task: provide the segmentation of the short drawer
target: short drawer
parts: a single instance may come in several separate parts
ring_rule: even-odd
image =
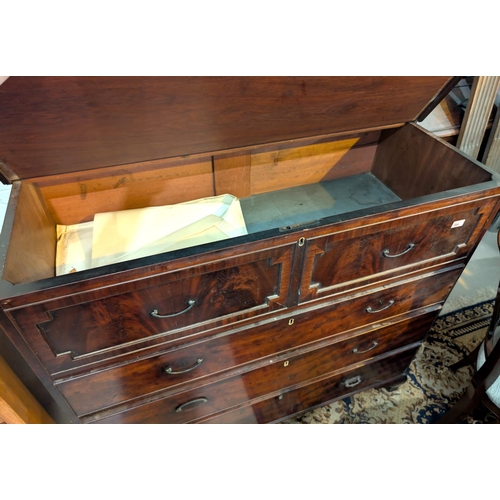
[[[302,382],[324,374],[324,370],[317,368],[321,361],[326,362],[332,347],[316,352],[293,358],[290,361],[251,372],[235,379],[231,379],[151,403],[102,419],[96,423],[150,423],[154,424],[167,423],[189,423],[227,408],[238,405],[273,392],[279,391],[274,400],[278,401],[280,416],[298,412],[295,408],[301,404],[294,398],[295,404],[290,405],[292,397],[287,396],[288,390]],[[304,387],[292,392],[302,394],[311,392],[318,398],[321,393],[328,400],[348,394],[401,373],[406,369],[416,351],[416,346],[406,352],[363,366],[357,366],[349,371],[306,386],[309,390]],[[306,401],[315,400],[310,393]]]
[[[339,374],[305,386],[287,391],[251,405],[242,407],[222,413],[218,415],[197,421],[196,423],[217,424],[259,424],[276,422],[346,397],[355,393],[372,388],[382,387],[393,382],[400,383],[405,371],[410,364],[416,352],[415,348],[386,358],[354,369],[346,373]]]
[[[149,341],[162,337],[174,338],[215,326],[234,323],[238,321],[287,307],[294,244],[197,266],[177,272],[133,283],[123,287],[108,288],[9,311],[10,315],[20,328],[23,334],[52,372],[116,355],[118,350],[123,352],[136,350]]]
[[[209,375],[260,359],[260,365],[267,366],[265,370],[276,371],[276,381],[284,371],[278,368],[288,361],[290,368],[286,374],[286,380],[279,383],[296,382],[303,376],[308,378],[339,369],[422,340],[435,319],[437,310],[406,319],[386,327],[374,329],[364,329],[349,336],[330,339],[331,346],[304,355],[305,361],[298,358],[288,359],[298,351],[297,344],[310,340],[318,329],[314,328],[312,315],[306,318],[296,318],[300,326],[286,328],[285,324],[277,328],[259,328],[250,331],[240,332],[173,352],[69,380],[55,384],[78,415],[84,415],[169,388],[179,387],[178,392],[187,384],[203,384],[203,379]],[[262,359],[266,355],[270,355],[288,348],[296,348],[293,352]],[[331,319],[333,312],[329,311],[325,321]],[[245,371],[251,370],[253,365],[249,364]],[[295,371],[300,371],[300,377]]]
[[[332,234],[308,238],[306,242],[305,258],[300,287],[300,303],[332,295],[346,289],[373,283],[385,277],[398,273],[404,268],[428,266],[465,256],[473,249],[479,233],[494,200],[487,202],[483,201],[470,203],[377,224],[372,224],[352,230],[336,232]]]

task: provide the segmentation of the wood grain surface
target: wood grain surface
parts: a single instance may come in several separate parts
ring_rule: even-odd
[[[285,419],[284,415],[293,416],[348,396],[357,392],[371,388],[401,384],[405,379],[403,373],[416,352],[414,348],[406,351],[363,366],[359,366],[347,373],[337,374],[319,380],[292,390],[283,390],[281,393],[246,406],[219,413],[211,417],[198,419],[195,423],[226,424],[259,424],[276,422]],[[109,423],[127,419],[127,413],[110,418]],[[351,389],[345,387],[346,382],[359,380],[358,384]],[[108,423],[105,419],[102,423]]]
[[[300,409],[304,409],[314,404],[325,403],[351,391],[345,386],[351,381],[360,379],[353,390],[376,384],[402,373],[415,353],[415,346],[411,349],[372,363],[362,363],[347,372],[328,376],[328,365],[322,366],[322,356],[326,356],[326,360],[331,349],[320,353],[311,353],[298,359],[296,365],[292,359],[288,366],[269,366],[210,386],[200,387],[191,391],[160,400],[119,413],[97,421],[97,423],[188,423],[209,415],[253,399],[274,393],[274,405],[265,408],[257,421],[263,422],[276,420],[284,415],[293,415]],[[302,377],[307,376],[308,370],[313,378],[303,381]],[[295,381],[294,373],[301,376]],[[229,420],[236,423],[238,419]]]
[[[43,424],[54,423],[52,419],[28,390],[15,374],[3,358],[0,355],[0,421],[9,424]]]
[[[242,373],[271,365],[277,368],[266,368],[261,374],[272,371],[267,377],[275,383],[277,376],[283,376],[282,385],[295,383],[372,358],[412,343],[422,341],[422,331],[430,327],[435,316],[434,312],[404,320],[384,328],[372,328],[350,338],[333,334],[341,327],[332,325],[330,331],[318,322],[319,311],[314,315],[309,314],[307,318],[297,318],[297,326],[289,325],[283,320],[279,325],[257,328],[251,332],[243,331],[158,356],[69,380],[57,385],[60,390],[78,414],[83,415],[114,405],[149,395],[168,388],[168,394],[184,392],[195,385],[203,385],[214,379],[214,373],[219,380],[230,377],[232,372],[227,372],[228,369],[240,366],[237,372]],[[299,344],[314,339],[315,328],[322,328],[326,340],[330,334],[329,341],[321,342],[319,349],[302,349],[303,354],[297,356]],[[185,373],[171,375],[165,372],[166,366],[179,371],[193,366],[197,367]],[[285,354],[275,355],[293,349],[291,356]],[[334,316],[330,310],[326,317],[331,320]]]
[[[392,126],[414,120],[451,77],[10,77],[0,88],[0,157],[21,179],[205,152],[222,150],[316,135]]]

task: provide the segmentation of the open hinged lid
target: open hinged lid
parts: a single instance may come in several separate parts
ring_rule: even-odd
[[[1,168],[11,180],[86,170],[170,157],[215,152],[301,138],[393,127],[415,120],[429,112],[452,87],[457,80],[452,77],[11,77],[0,86],[0,152]]]

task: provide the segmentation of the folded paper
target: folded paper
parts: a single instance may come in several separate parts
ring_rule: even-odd
[[[247,230],[239,201],[235,196],[227,195],[205,198],[179,204],[96,214],[93,222],[70,226],[58,226],[58,251],[64,252],[65,256],[58,257],[57,274],[63,274],[74,269],[79,270],[107,265],[165,252],[235,237],[247,234]]]
[[[72,225],[58,225],[56,229],[57,233],[56,258],[56,275],[58,276],[91,268],[93,221],[90,222]]]

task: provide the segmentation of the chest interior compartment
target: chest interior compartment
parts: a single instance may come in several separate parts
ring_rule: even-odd
[[[246,243],[278,238],[289,233],[389,211],[497,186],[493,173],[416,124],[453,86],[456,78],[441,77],[11,77],[0,86],[0,171],[13,185],[0,239],[0,265],[5,295],[55,286],[54,276],[61,285],[123,270]],[[66,235],[75,235],[79,266],[63,260]]]
[[[238,200],[243,215],[245,232],[249,234],[264,234],[268,231],[286,232],[298,227],[308,227],[322,224],[334,215],[355,214],[374,207],[389,206],[412,199],[466,187],[491,180],[491,174],[444,142],[434,137],[417,125],[407,124],[398,128],[311,140],[305,140],[220,154],[197,155],[190,158],[175,158],[15,181],[9,209],[14,213],[9,227],[4,226],[3,239],[8,238],[7,250],[3,255],[3,279],[15,284],[30,282],[55,276],[58,227],[78,225],[85,227],[92,223],[96,214],[179,204],[229,194]],[[149,230],[156,224],[169,224],[168,219],[154,221]],[[152,254],[168,251],[159,246]],[[120,230],[127,230],[126,223]]]

